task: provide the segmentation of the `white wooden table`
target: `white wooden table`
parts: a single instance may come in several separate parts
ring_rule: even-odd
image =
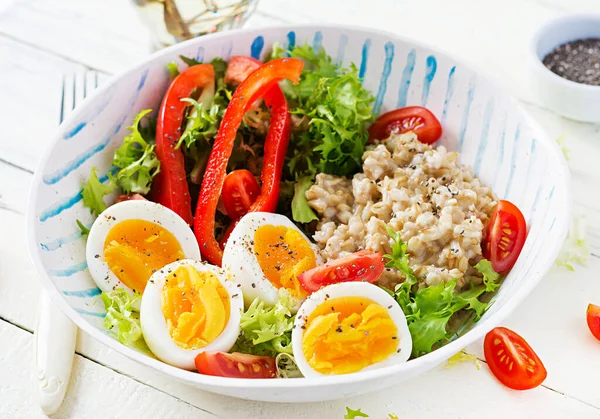
[[[543,386],[528,392],[512,392],[497,383],[484,364],[479,371],[473,362],[464,363],[452,368],[441,367],[407,383],[375,394],[327,403],[296,405],[271,404],[242,401],[196,390],[124,358],[80,332],[72,378],[65,403],[55,418],[153,417],[198,418],[343,418],[345,407],[360,408],[375,418],[383,418],[393,411],[401,418],[415,417],[450,418],[600,418],[600,344],[588,333],[584,315],[588,302],[600,303],[600,201],[598,187],[600,183],[600,126],[577,123],[563,119],[544,108],[529,92],[525,62],[529,39],[537,25],[553,17],[571,12],[600,12],[599,0],[328,0],[262,0],[247,26],[265,26],[284,23],[327,22],[346,23],[384,29],[434,45],[463,58],[505,83],[554,139],[564,134],[570,150],[575,211],[586,216],[592,252],[587,267],[577,267],[575,273],[554,267],[533,293],[504,324],[526,337],[545,363],[549,375]],[[59,119],[62,75],[88,68],[108,74],[117,73],[148,54],[148,34],[141,26],[128,2],[119,0],[0,0],[0,235],[0,418],[43,418],[31,394],[34,325],[40,289],[26,249],[24,215],[31,174]],[[482,358],[481,342],[466,349]]]

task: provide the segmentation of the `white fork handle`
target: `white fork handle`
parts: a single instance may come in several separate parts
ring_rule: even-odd
[[[59,408],[65,396],[71,372],[76,342],[77,328],[56,306],[45,293],[41,294],[39,316],[35,336],[35,357],[36,395],[39,405],[46,414],[52,414]]]

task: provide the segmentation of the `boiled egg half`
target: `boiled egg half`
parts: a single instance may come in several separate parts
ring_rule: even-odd
[[[225,247],[222,262],[223,267],[229,269],[236,281],[241,285],[247,306],[256,298],[260,298],[266,305],[274,305],[278,300],[281,288],[288,289],[295,304],[294,312],[308,294],[297,280],[297,276],[322,262],[316,248],[304,234],[285,216],[271,213],[252,212],[246,215],[241,219],[232,232]]]
[[[409,332],[405,315],[395,300],[385,291],[376,285],[360,282],[348,282],[326,286],[312,294],[306,299],[298,311],[292,333],[292,348],[298,367],[305,377],[345,374],[378,368],[407,361],[412,351],[412,340]]]
[[[142,298],[140,320],[143,335],[146,343],[155,356],[164,362],[177,367],[190,370],[195,368],[194,360],[199,353],[206,351],[229,351],[236,341],[240,332],[240,320],[243,309],[243,296],[239,286],[231,278],[227,271],[207,263],[191,260],[182,260],[167,265],[153,274],[149,280]]]
[[[114,204],[101,213],[92,226],[89,233],[86,248],[86,258],[89,271],[98,287],[106,293],[118,288],[123,288],[132,293],[136,291],[142,294],[151,275],[167,264],[187,258],[200,260],[198,244],[192,231],[182,218],[165,206],[145,200],[132,200]]]

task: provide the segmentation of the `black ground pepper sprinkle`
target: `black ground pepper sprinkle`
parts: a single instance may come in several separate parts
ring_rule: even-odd
[[[563,78],[579,83],[596,86],[600,86],[600,38],[587,38],[585,39],[569,42],[559,46],[546,55],[543,60],[544,65],[551,71]]]

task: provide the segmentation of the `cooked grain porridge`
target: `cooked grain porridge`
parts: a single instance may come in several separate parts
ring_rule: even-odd
[[[310,206],[321,216],[314,238],[326,260],[335,259],[362,249],[391,253],[391,241],[385,225],[401,233],[402,240],[407,243],[412,267],[422,286],[433,285],[456,278],[459,289],[471,282],[481,283],[480,274],[473,267],[482,257],[481,245],[484,226],[497,200],[491,189],[477,178],[471,168],[458,163],[459,153],[447,151],[443,146],[433,147],[419,142],[413,133],[392,136],[376,145],[369,146],[363,156],[363,173],[358,173],[351,179],[321,173],[317,175],[315,183],[306,193]],[[387,268],[379,280],[380,285],[392,286],[405,279],[399,271]]]

